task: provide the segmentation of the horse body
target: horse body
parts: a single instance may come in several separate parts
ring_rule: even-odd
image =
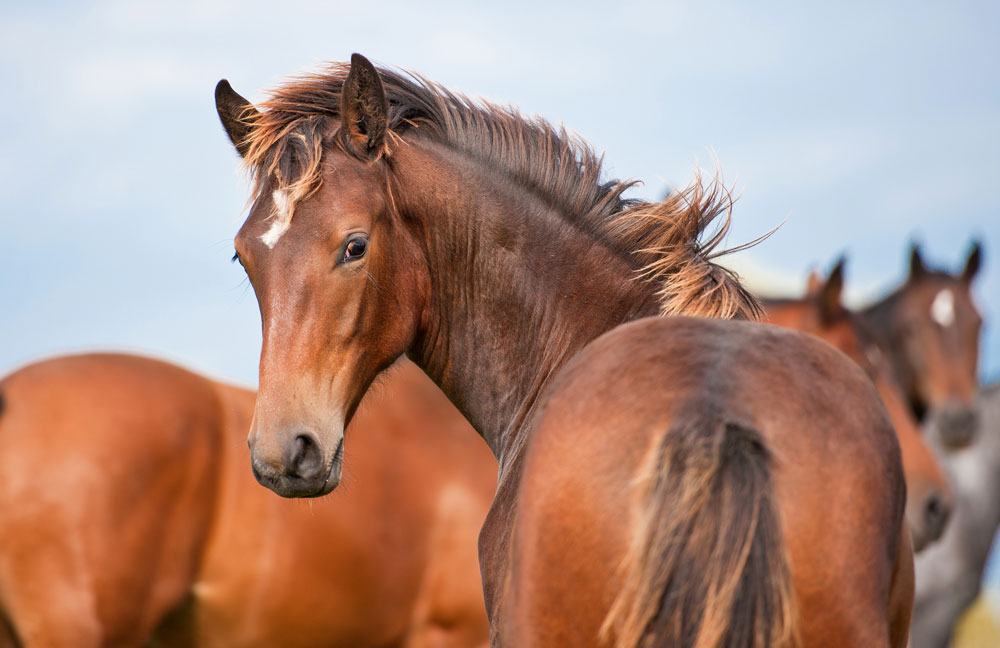
[[[164,615],[182,599],[195,576],[213,515],[217,478],[214,470],[222,441],[219,434],[226,417],[206,380],[168,365],[140,359],[84,356],[35,364],[8,377],[0,383],[5,405],[0,418],[0,474],[0,605],[22,646],[141,646]]]
[[[902,511],[898,454],[892,430],[879,406],[860,408],[845,418],[841,398],[870,403],[871,386],[859,370],[833,360],[836,351],[802,336],[767,327],[683,318],[645,319],[614,329],[586,347],[555,379],[532,426],[521,482],[505,606],[512,608],[500,624],[503,646],[592,645],[617,591],[643,601],[642,577],[629,571],[645,573],[657,594],[632,615],[623,610],[617,635],[638,637],[647,625],[657,628],[663,645],[783,645],[796,627],[804,646],[886,645],[891,633],[898,646],[906,630],[886,626],[887,595],[907,576],[909,556],[897,531]],[[644,523],[661,532],[661,544],[630,551]],[[803,434],[801,420],[811,420],[825,435]],[[885,489],[879,475],[892,474],[894,488]],[[639,483],[662,480],[663,487],[636,488]],[[776,399],[796,404],[793,408],[773,408]],[[830,367],[829,373],[817,376],[810,366]],[[761,371],[735,372],[736,366],[757,366]],[[695,515],[688,510],[700,501],[704,508]],[[677,574],[657,572],[672,563]],[[905,598],[895,603],[901,613],[908,604]],[[544,577],[553,572],[571,574],[565,578]],[[726,553],[732,540],[740,550]]]
[[[927,427],[927,435],[951,478],[956,502],[954,513],[942,539],[919,556],[916,561],[916,592],[911,641],[913,648],[943,648],[948,645],[958,619],[979,594],[984,569],[1000,523],[1000,502],[997,497],[1000,484],[1000,384],[982,389],[978,401],[978,429],[970,445],[955,449],[943,436],[939,421],[933,419]]]
[[[904,485],[897,440],[869,379],[842,355],[801,334],[758,325],[705,319],[641,319],[658,313],[754,317],[756,304],[725,271],[707,260],[725,230],[704,246],[696,238],[720,212],[717,193],[697,185],[657,205],[622,200],[623,183],[600,183],[597,157],[540,122],[471,104],[446,92],[373,67],[357,54],[351,63],[280,89],[260,113],[221,81],[217,89],[217,108],[228,134],[255,174],[255,203],[234,244],[260,302],[264,328],[259,399],[250,439],[253,468],[260,482],[284,496],[316,496],[338,487],[345,461],[342,429],[378,371],[404,351],[436,382],[482,435],[500,461],[499,487],[480,535],[480,559],[493,645],[661,645],[680,635],[682,645],[785,645],[905,645],[912,594],[912,555],[908,534],[902,527]],[[633,487],[648,466],[669,485],[650,492],[670,493],[666,459],[682,439],[712,446],[720,424],[736,448],[735,467],[700,475],[697,460],[679,472],[723,504],[717,517],[699,498],[638,497]],[[677,516],[707,521],[693,526],[718,546],[707,558],[698,537],[680,533],[659,576],[655,557],[670,539],[657,526]],[[696,421],[680,435],[666,433],[707,402],[720,419]],[[707,566],[708,574],[684,572],[690,560]],[[679,627],[656,622],[682,610]],[[637,584],[618,606],[615,596],[631,581]],[[785,571],[761,571],[761,565],[788,565]],[[720,587],[692,584],[706,575]],[[678,602],[670,586],[692,594]],[[765,573],[765,585],[746,575]]]
[[[841,295],[843,287],[843,259],[836,264],[825,281],[813,274],[806,296],[798,299],[779,299],[765,300],[766,320],[777,325],[804,331],[822,339],[844,353],[867,373],[877,389],[899,439],[907,488],[907,505],[906,518],[913,537],[914,549],[918,552],[941,536],[951,511],[953,499],[948,482],[937,460],[920,433],[919,425],[910,410],[889,365],[886,354],[876,335],[860,315],[843,306]]]
[[[405,646],[413,648],[475,646],[486,641],[486,622],[473,542],[495,486],[493,460],[436,388],[411,365],[403,364],[386,381],[387,394],[361,409],[350,444],[364,473],[349,476],[345,491],[309,507],[277,498],[255,484],[247,470],[246,438],[256,397],[253,392],[217,383],[164,363],[130,356],[94,355],[61,358],[27,367],[0,382],[5,407],[0,416],[0,459],[5,477],[0,488],[0,612],[10,628],[10,644],[32,648],[54,646],[220,646]],[[423,434],[423,425],[436,428],[433,437]]]

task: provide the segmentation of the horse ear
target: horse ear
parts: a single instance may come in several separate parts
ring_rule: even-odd
[[[806,292],[806,297],[818,297],[823,286],[823,279],[817,270],[811,270],[807,279]]]
[[[974,241],[962,273],[962,278],[967,282],[971,282],[980,269],[982,257],[982,246],[979,240]]]
[[[924,265],[918,244],[913,243],[911,247],[910,256],[910,270],[909,275],[911,280],[922,278],[927,272],[926,266]]]
[[[840,317],[843,312],[842,300],[843,282],[843,270],[845,259],[842,255],[838,260],[828,276],[819,293],[819,307],[821,320],[826,323],[831,323]]]
[[[375,67],[362,55],[354,53],[351,59],[351,67],[342,89],[341,104],[342,131],[344,135],[344,140],[353,153],[364,159],[376,159],[384,153],[388,116],[388,106],[381,80]]]
[[[227,79],[223,79],[218,82],[215,91],[215,98],[218,115],[229,138],[237,150],[241,157],[245,157],[249,148],[249,138],[252,120],[259,114],[250,102],[234,91]]]

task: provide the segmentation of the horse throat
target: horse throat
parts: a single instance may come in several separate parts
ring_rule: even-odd
[[[397,149],[392,158],[395,201],[405,221],[414,225],[428,262],[431,296],[416,341],[407,354],[429,374],[490,445],[502,468],[518,454],[524,442],[524,425],[552,376],[588,342],[621,323],[659,312],[654,286],[639,279],[631,262],[594,235],[575,225],[541,196],[478,161],[438,143],[415,138]]]

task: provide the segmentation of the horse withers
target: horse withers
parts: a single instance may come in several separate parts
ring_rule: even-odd
[[[227,133],[254,176],[254,203],[234,245],[256,293],[263,320],[260,391],[250,440],[253,465],[260,481],[283,496],[315,496],[336,489],[350,457],[343,449],[343,431],[372,380],[403,352],[427,372],[486,440],[500,464],[499,486],[478,543],[494,646],[905,646],[912,600],[912,547],[904,524],[905,486],[898,441],[876,391],[863,371],[828,345],[798,332],[727,319],[758,317],[760,307],[732,275],[709,259],[726,229],[699,243],[699,235],[729,209],[725,190],[699,182],[658,204],[624,199],[629,184],[602,179],[600,158],[575,137],[506,109],[474,103],[433,84],[381,69],[356,54],[349,65],[339,64],[281,87],[258,109],[220,81],[216,107]]]
[[[842,301],[844,260],[840,258],[825,279],[812,273],[805,296],[795,299],[765,299],[766,321],[815,335],[841,351],[862,368],[876,386],[892,422],[900,444],[907,485],[906,521],[913,536],[914,549],[918,552],[939,538],[944,530],[952,507],[952,497],[947,479],[933,453],[921,435],[919,425],[909,408],[889,365],[886,354],[875,333],[861,315],[845,307]]]
[[[865,309],[863,313],[886,343],[896,376],[918,420],[924,421],[928,416],[939,418],[942,437],[950,446],[959,447],[969,443],[976,426],[975,398],[978,391],[978,355],[982,319],[973,299],[971,285],[981,266],[982,249],[977,241],[972,246],[962,270],[956,274],[928,268],[917,246],[911,248],[909,275],[905,282],[883,299]]]

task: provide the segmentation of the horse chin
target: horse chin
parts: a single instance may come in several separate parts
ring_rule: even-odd
[[[311,498],[320,497],[330,493],[339,485],[340,479],[339,470],[332,474],[325,480],[306,479],[284,475],[266,475],[254,470],[254,476],[258,483],[282,497],[289,498]]]

